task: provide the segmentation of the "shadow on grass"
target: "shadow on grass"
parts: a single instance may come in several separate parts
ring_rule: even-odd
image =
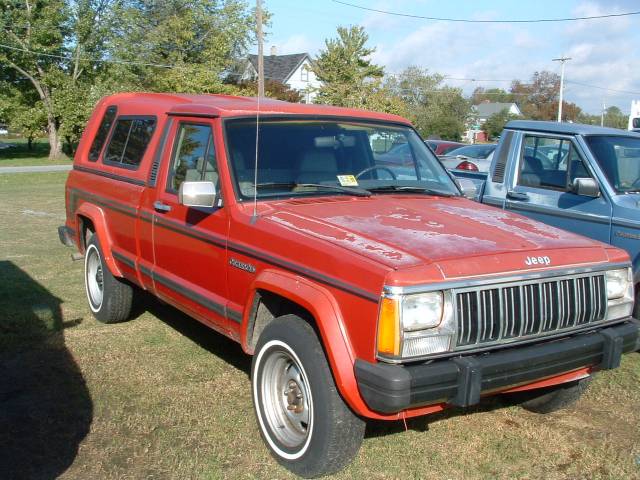
[[[49,151],[49,143],[45,140],[37,140],[33,142],[31,151],[29,150],[26,142],[20,141],[0,139],[4,143],[14,145],[12,147],[4,149],[0,149],[0,167],[2,164],[2,160],[11,160],[28,158],[41,157],[45,158],[48,157]]]
[[[0,261],[0,369],[0,478],[32,478],[45,479],[58,477],[71,465],[77,454],[79,445],[88,433],[93,416],[93,404],[81,372],[65,345],[63,329],[76,325],[79,321],[63,322],[59,299],[10,261]]]
[[[442,421],[461,416],[473,415],[478,413],[489,412],[499,409],[504,408],[510,404],[504,400],[501,396],[494,396],[483,398],[479,404],[469,408],[451,407],[440,412],[424,416],[411,418],[406,420],[406,426],[403,420],[395,421],[371,420],[367,422],[365,438],[381,437],[403,433],[407,430],[411,430],[421,432],[427,432],[432,424]]]
[[[201,347],[243,372],[249,377],[251,368],[251,357],[243,352],[239,344],[169,305],[163,303],[154,296],[146,292],[139,290],[136,296],[132,318],[148,312]],[[380,437],[402,433],[407,429],[417,431],[428,431],[430,424],[451,418],[495,410],[509,405],[500,396],[484,398],[480,404],[466,409],[453,407],[434,414],[408,419],[405,424],[402,420],[396,421],[383,421],[367,420],[366,438]]]
[[[240,344],[185,314],[173,307],[160,301],[155,296],[137,289],[133,307],[132,318],[137,317],[145,312],[149,312],[163,322],[186,337],[199,346],[220,358],[237,369],[242,371],[249,377],[251,366],[251,357],[242,350]]]

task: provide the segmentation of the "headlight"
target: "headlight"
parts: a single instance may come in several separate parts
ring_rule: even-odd
[[[633,278],[631,268],[618,269],[606,271],[605,277],[608,302],[607,303],[607,320],[613,320],[630,316],[632,313],[634,301],[634,291]]]
[[[401,323],[404,331],[412,331],[421,330],[439,325],[442,318],[443,308],[443,293],[438,291],[414,295],[409,295],[402,298],[401,306]]]
[[[450,291],[436,291],[411,295],[388,295],[383,297],[380,304],[377,338],[377,355],[391,359],[403,359],[448,351],[451,349],[452,341],[455,331],[455,321],[453,313],[452,298]]]
[[[610,300],[621,298],[626,294],[629,289],[629,285],[632,283],[631,272],[631,268],[624,268],[626,269],[610,270],[606,272],[607,298]]]

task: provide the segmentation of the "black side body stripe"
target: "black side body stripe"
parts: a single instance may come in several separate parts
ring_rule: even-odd
[[[139,218],[143,221],[152,222],[156,218],[156,225],[200,241],[222,248],[227,248],[232,251],[242,254],[284,269],[354,295],[373,302],[378,302],[380,296],[340,280],[283,259],[280,259],[237,243],[229,242],[223,237],[212,235],[182,224],[155,216],[142,210],[137,214],[135,209],[82,191],[74,190],[77,195],[95,203],[134,217]],[[158,282],[163,283],[159,277]]]
[[[92,174],[119,181],[132,184],[139,186],[146,186],[146,182],[142,180],[137,179],[104,171],[97,169],[87,167],[78,165],[74,165],[72,169],[82,172]]]

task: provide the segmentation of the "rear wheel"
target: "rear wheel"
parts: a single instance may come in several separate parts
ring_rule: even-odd
[[[92,235],[87,243],[85,254],[85,288],[89,305],[94,317],[104,323],[117,323],[127,320],[131,311],[133,292],[132,286],[113,276],[105,263],[101,249],[96,236]]]
[[[321,345],[312,327],[296,315],[286,315],[275,320],[266,327],[259,338],[252,364],[252,387],[254,406],[261,434],[272,454],[280,464],[302,477],[311,478],[336,472],[351,462],[360,447],[364,434],[365,422],[352,412],[339,395]]]
[[[586,390],[591,382],[591,376],[583,379],[554,386],[540,389],[504,394],[509,400],[532,412],[543,414],[550,413],[570,406],[578,400]]]

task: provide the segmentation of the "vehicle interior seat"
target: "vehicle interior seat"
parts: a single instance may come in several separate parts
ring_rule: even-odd
[[[304,152],[300,161],[298,171],[297,183],[315,183],[329,181],[335,181],[338,174],[338,168],[336,156],[332,150],[326,149],[315,149]]]
[[[543,166],[541,161],[536,157],[529,155],[525,155],[523,159],[523,168],[520,175],[520,183],[523,185],[536,187],[541,185],[541,176],[543,172]]]
[[[204,157],[199,155],[196,160],[194,168],[190,168],[186,170],[185,181],[210,181],[217,184],[218,180],[218,174],[216,170],[214,165],[210,162],[205,162]]]
[[[201,173],[203,166],[204,160],[204,156],[198,156],[194,162],[187,162],[191,168],[187,168],[185,176],[185,181],[201,181]]]

